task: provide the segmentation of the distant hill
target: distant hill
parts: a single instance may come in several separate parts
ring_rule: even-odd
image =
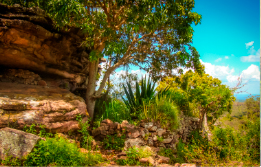
[[[235,94],[234,96],[236,97],[236,101],[241,102],[243,102],[248,98],[252,96],[258,96],[256,95],[260,96],[260,94],[250,94],[252,95],[248,94]]]

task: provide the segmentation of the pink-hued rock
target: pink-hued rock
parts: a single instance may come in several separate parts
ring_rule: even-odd
[[[40,137],[36,135],[18,130],[6,127],[7,128],[4,128],[0,129],[0,158],[3,159],[7,156],[12,156],[17,158],[21,158],[29,154],[33,149],[37,143],[40,139]]]
[[[78,121],[76,119],[76,115],[81,115],[84,119],[87,118],[87,114],[86,105],[82,98],[71,93],[67,90],[59,88],[46,88],[38,86],[32,85],[25,85],[21,84],[9,83],[0,82],[0,111],[1,115],[0,120],[0,129],[11,125],[17,129],[22,129],[25,125],[29,126],[34,123],[34,124],[38,124],[45,125],[45,128],[53,132],[62,132],[75,131],[79,129]]]
[[[110,124],[114,122],[109,119],[106,119],[101,122],[101,123]]]
[[[158,154],[158,161],[156,162],[161,163],[169,163],[170,159],[170,158],[162,156],[159,156]]]
[[[180,167],[196,167],[196,165],[195,164],[185,163],[183,164],[181,164]]]

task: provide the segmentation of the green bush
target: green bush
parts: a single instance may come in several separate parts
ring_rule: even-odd
[[[103,145],[105,149],[116,150],[122,150],[124,146],[125,142],[125,135],[120,135],[122,136],[118,137],[117,134],[113,135],[107,135],[105,139],[103,141]]]
[[[131,120],[130,115],[130,113],[128,109],[127,109],[125,104],[121,101],[117,99],[112,99],[110,103],[107,105],[105,110],[99,119],[100,122],[105,119],[109,119],[113,121],[114,122],[123,122],[121,121],[126,120],[130,121]]]
[[[170,158],[170,162],[168,163],[173,164],[178,160],[174,157],[174,150],[173,150],[169,148],[160,148],[160,151],[157,153],[162,156],[169,157]]]
[[[168,100],[167,96],[160,97],[160,98],[156,96],[154,100],[155,101],[150,101],[146,103],[144,101],[144,106],[143,104],[144,109],[141,117],[150,121],[152,120],[157,121],[159,121],[163,127],[167,127],[171,129],[171,130],[176,129],[178,128],[179,124],[179,110],[177,106],[169,99]]]
[[[80,125],[80,130],[77,131],[80,132],[82,134],[82,138],[81,145],[82,147],[87,149],[90,150],[91,150],[91,143],[93,139],[92,136],[89,135],[88,129],[90,125],[89,126],[89,121],[83,122],[82,118],[79,114],[76,118],[77,122],[78,121]]]
[[[57,135],[55,138],[47,138],[46,141],[41,140],[36,146],[32,152],[26,157],[26,162],[25,160],[24,165],[29,166],[46,166],[50,164],[60,166],[77,166],[90,165],[94,165],[102,161],[102,156],[99,154],[93,154],[89,153],[85,154],[80,152],[76,145],[63,138],[59,138]]]
[[[246,139],[244,140],[248,141],[247,144],[247,151],[249,154],[250,158],[256,162],[260,162],[260,119],[258,118],[257,117],[255,121],[248,121],[247,126],[248,131],[245,137]]]
[[[250,119],[254,119],[256,117],[260,117],[260,96],[253,96],[249,97],[248,99],[246,99],[245,103],[247,107],[247,114]]]
[[[115,161],[120,165],[133,165],[131,166],[138,165],[144,165],[148,166],[150,164],[142,164],[138,161],[140,160],[138,159],[145,158],[149,157],[153,155],[153,152],[149,149],[147,148],[149,147],[139,147],[141,148],[135,147],[131,147],[127,150],[126,155],[127,153],[127,158],[126,160],[122,159],[119,159]]]

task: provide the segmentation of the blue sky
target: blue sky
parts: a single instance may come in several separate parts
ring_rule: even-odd
[[[194,26],[193,44],[199,52],[201,61],[205,64],[207,73],[222,80],[224,84],[231,86],[235,86],[237,77],[241,75],[243,83],[247,82],[246,86],[242,89],[252,94],[260,94],[260,4],[259,0],[250,0],[246,1],[240,0],[195,0],[195,6],[194,11],[202,15],[202,20],[200,25]]]
[[[232,87],[236,86],[238,77],[241,77],[243,83],[248,83],[239,91],[246,91],[242,93],[260,94],[260,4],[259,0],[250,0],[246,1],[240,0],[195,0],[195,8],[192,10],[202,15],[202,19],[201,24],[194,26],[193,44],[199,52],[201,61],[205,66],[206,73],[210,74],[211,76],[221,79],[222,83]],[[142,73],[134,67],[131,72]],[[116,70],[117,73],[122,73],[121,68]]]

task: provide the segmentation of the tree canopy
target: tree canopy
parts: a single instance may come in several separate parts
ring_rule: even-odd
[[[196,116],[198,116],[202,122],[205,112],[207,115],[214,123],[220,115],[227,111],[231,114],[233,101],[235,101],[235,97],[233,95],[233,91],[229,89],[226,85],[221,84],[221,82],[218,78],[214,78],[203,72],[204,73],[192,72],[191,70],[181,75],[174,77],[166,77],[160,84],[158,88],[159,90],[163,89],[168,86],[170,91],[172,91],[171,95],[173,100],[179,105],[181,110],[187,114],[192,113]]]

